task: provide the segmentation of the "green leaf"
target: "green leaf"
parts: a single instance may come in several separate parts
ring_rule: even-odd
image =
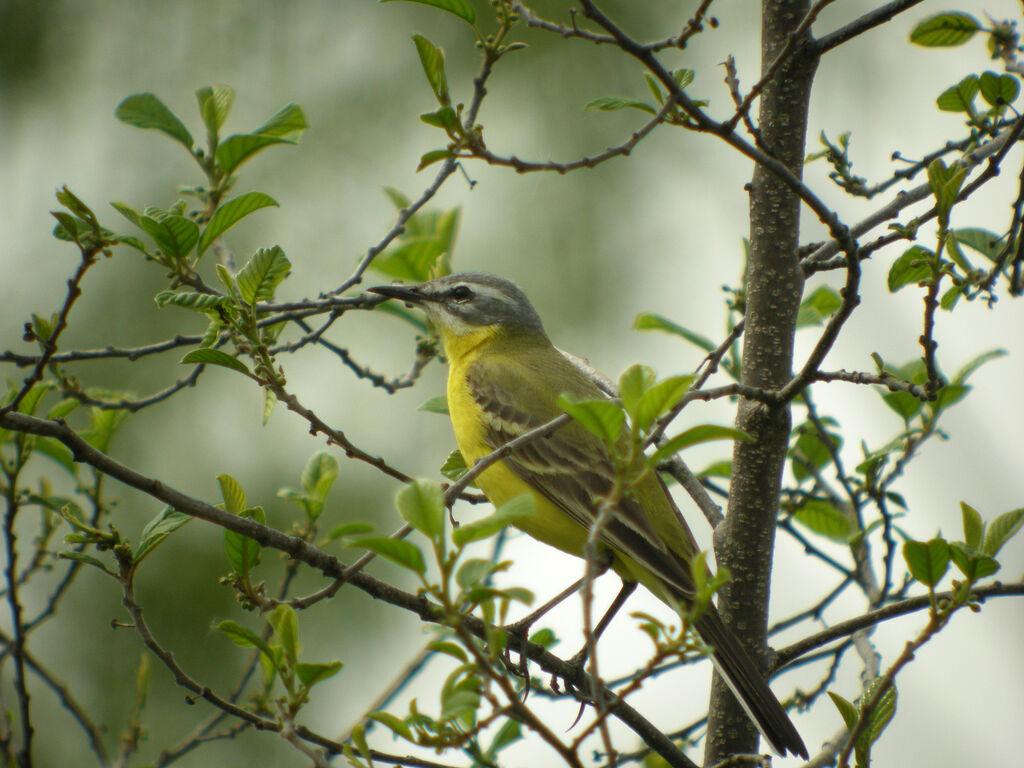
[[[192,520],[192,516],[178,511],[170,507],[166,507],[142,529],[138,547],[135,553],[134,564],[137,565],[172,533]]]
[[[426,5],[446,11],[455,15],[473,25],[476,19],[474,10],[467,0],[405,0],[408,1]],[[379,0],[382,2],[391,2],[395,0]]]
[[[718,425],[705,424],[696,426],[686,430],[668,441],[658,448],[650,457],[649,464],[655,466],[677,452],[693,445],[717,440],[748,441],[752,439],[747,433],[737,429]]]
[[[625,424],[625,414],[621,406],[611,401],[605,400],[579,400],[567,394],[560,394],[557,401],[558,406],[567,413],[582,426],[598,437],[608,446],[613,445],[622,434]]]
[[[869,763],[870,747],[876,742],[895,714],[896,704],[896,689],[894,684],[890,684],[871,711],[868,717],[868,722],[855,747],[859,763],[866,767]],[[882,679],[876,679],[866,691],[862,704],[872,697],[878,685],[882,684]]]
[[[90,424],[88,429],[81,434],[94,447],[103,452],[107,452],[113,436],[116,431],[128,416],[128,412],[123,410],[90,408]]]
[[[627,413],[633,416],[642,397],[656,382],[656,373],[650,368],[643,365],[633,365],[620,376],[618,384],[619,396]]]
[[[814,469],[821,470],[833,461],[833,453],[842,446],[842,437],[826,429],[824,439],[813,422],[805,422],[797,427],[794,431],[798,436],[789,453],[794,459],[790,465],[795,478],[799,482],[814,476]],[[823,419],[824,425],[835,425],[835,420],[827,417]]]
[[[383,253],[374,260],[373,266],[375,270],[395,279],[417,283],[428,280],[431,275],[431,268],[445,251],[445,247],[434,234],[424,237],[408,238],[396,247]]]
[[[184,364],[205,364],[216,365],[232,369],[251,376],[249,369],[242,361],[217,349],[207,348],[199,348],[189,352],[179,361]]]
[[[301,107],[293,103],[289,103],[282,108],[255,131],[253,133],[257,135],[279,138],[290,137],[287,143],[295,143],[298,138],[291,135],[301,133],[309,127],[304,113]]]
[[[259,543],[243,534],[226,529],[224,533],[224,539],[225,553],[233,569],[241,578],[247,578],[253,569],[260,561],[261,547]],[[261,524],[265,524],[265,514],[260,506],[244,509],[237,513],[239,517],[253,520]],[[220,477],[229,477],[225,474]]]
[[[350,542],[348,546],[364,548],[405,568],[422,575],[426,572],[426,567],[423,555],[417,547],[409,542],[387,537],[367,537]]]
[[[856,535],[857,529],[850,517],[829,502],[822,499],[809,499],[797,510],[794,516],[797,521],[813,532],[838,543],[846,544]]]
[[[272,626],[274,633],[284,652],[289,664],[294,665],[299,655],[301,648],[298,638],[298,622],[295,610],[287,605],[278,605],[266,618]]]
[[[633,108],[656,116],[658,110],[646,103],[624,97],[617,97],[607,96],[597,98],[592,100],[585,105],[585,109],[589,110],[612,111],[617,111],[626,108]]]
[[[276,136],[261,134],[241,134],[231,136],[221,143],[216,152],[216,158],[217,164],[225,174],[229,175],[263,149],[276,144],[294,144],[294,141]]]
[[[307,689],[336,675],[342,668],[342,662],[337,660],[327,663],[299,663],[295,665],[295,672],[301,684]]]
[[[255,647],[264,653],[268,658],[273,659],[274,655],[271,649],[261,637],[246,627],[232,620],[222,620],[213,622],[213,629],[224,633],[236,645],[243,647]]]
[[[443,539],[445,510],[443,492],[437,483],[425,478],[419,478],[400,489],[396,494],[396,505],[403,519],[418,531],[435,543]]]
[[[263,207],[278,206],[277,202],[268,195],[258,192],[249,192],[234,198],[222,204],[212,216],[201,236],[198,245],[198,253],[200,257],[214,241],[244,217]]]
[[[910,35],[911,42],[924,47],[945,47],[958,46],[969,40],[981,27],[977,20],[971,15],[961,12],[947,12],[932,16],[919,23],[913,30]]]
[[[533,498],[528,494],[523,494],[508,501],[497,509],[494,514],[479,520],[461,525],[453,531],[452,537],[456,546],[462,547],[469,543],[488,538],[509,525],[514,525],[518,520],[536,514]]]
[[[58,553],[59,558],[70,560],[95,567],[113,576],[117,575],[101,561],[94,557],[78,551],[65,551]]]
[[[973,102],[980,90],[979,78],[975,75],[969,75],[955,85],[948,88],[937,97],[936,104],[941,111],[956,112],[963,112],[969,115],[973,114]]]
[[[731,460],[722,460],[711,463],[703,470],[698,473],[698,477],[716,477],[729,478],[731,475]]]
[[[962,520],[964,535],[964,540],[967,545],[975,549],[980,548],[983,540],[985,530],[985,526],[979,513],[971,506],[965,502],[961,501],[960,503],[962,515]]]
[[[154,209],[147,209],[147,213],[140,218],[139,225],[153,240],[163,253],[172,258],[179,260],[185,259],[195,246],[199,238],[199,230],[194,221],[179,215],[164,215]]]
[[[127,97],[115,108],[115,116],[124,123],[143,129],[155,129],[169,136],[191,150],[194,142],[192,137],[182,122],[152,93],[139,93]]]
[[[939,583],[947,571],[951,555],[949,545],[946,541],[940,538],[935,538],[928,542],[908,541],[904,542],[903,551],[904,557],[912,576],[918,581],[932,589]]]
[[[840,713],[847,728],[852,729],[856,724],[859,718],[857,708],[850,702],[840,695],[828,690],[829,696]]]
[[[241,298],[251,305],[261,301],[271,300],[277,287],[291,271],[291,264],[279,246],[274,246],[268,249],[259,249],[236,275],[236,281]]]
[[[454,156],[450,150],[444,149],[440,150],[434,150],[424,153],[421,158],[416,170],[419,171],[437,162],[450,158]]]
[[[970,375],[976,370],[984,364],[992,360],[1005,356],[1009,353],[1003,349],[991,349],[977,356],[960,369],[951,382],[955,384],[964,384]]]
[[[243,489],[236,479],[225,473],[221,473],[217,478],[222,493],[225,509],[233,515],[240,515],[246,506],[246,495]]]
[[[940,159],[936,159],[929,165],[927,170],[929,185],[936,200],[936,206],[941,224],[947,220],[949,212],[956,201],[961,185],[966,177],[967,169],[957,164],[947,168],[944,162]]]
[[[468,663],[468,656],[464,650],[457,644],[449,641],[438,640],[430,643],[427,647],[432,651],[450,656],[464,663]]]
[[[893,264],[889,271],[888,278],[888,289],[893,294],[906,285],[925,283],[933,279],[931,264],[935,258],[934,252],[921,246],[915,245],[907,249]]]
[[[669,377],[658,382],[652,386],[644,393],[637,404],[635,412],[631,415],[640,431],[645,432],[650,428],[657,419],[664,415],[676,405],[688,391],[695,378],[691,375]]]
[[[162,290],[154,298],[155,303],[161,308],[170,305],[191,309],[202,312],[219,307],[230,301],[225,297],[217,294],[201,293],[193,291]]]
[[[957,567],[970,581],[974,582],[993,574],[1000,570],[1000,564],[991,556],[978,551],[975,547],[963,542],[951,542],[950,547],[951,558]]]
[[[308,461],[302,473],[301,480],[301,486],[314,497],[321,500],[325,499],[329,491],[339,474],[339,466],[337,461],[328,451],[321,451],[314,454]]]
[[[999,108],[1012,103],[1019,94],[1020,88],[1019,81],[1011,75],[1000,75],[991,71],[986,71],[979,77],[979,86],[982,97],[993,108]]]
[[[357,535],[362,535],[373,532],[376,526],[367,522],[355,521],[341,524],[332,529],[327,535],[327,540],[330,541],[339,538]]]
[[[464,458],[459,450],[454,450],[448,456],[442,465],[439,470],[442,475],[450,480],[457,482],[468,470]]]
[[[216,137],[227,118],[234,102],[235,95],[234,90],[227,86],[220,85],[211,87],[203,87],[196,91],[200,114],[207,129],[212,136]]]
[[[835,290],[827,286],[821,286],[803,300],[799,308],[796,323],[798,328],[803,327],[820,325],[840,307],[842,302],[841,298]]]
[[[445,68],[445,60],[443,51],[421,35],[415,34],[413,38],[421,63],[424,72],[437,100],[442,107],[449,106],[451,102]]]
[[[957,242],[967,246],[981,254],[990,261],[995,262],[1002,247],[1002,237],[988,230],[976,228],[964,228],[952,231],[952,236]]]
[[[658,314],[650,313],[642,313],[634,320],[634,329],[641,330],[658,330],[682,337],[706,352],[710,352],[717,348],[715,344],[707,338],[689,330]]]
[[[1018,532],[1024,524],[1024,508],[1019,508],[1003,514],[998,517],[989,524],[981,551],[988,555],[995,556],[1010,538]]]
[[[446,396],[442,395],[427,400],[422,403],[417,410],[445,415],[449,415],[449,411]]]

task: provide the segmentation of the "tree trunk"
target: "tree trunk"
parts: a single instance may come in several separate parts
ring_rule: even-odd
[[[750,650],[753,658],[764,666],[770,574],[779,492],[791,424],[789,407],[771,408],[750,400],[740,400],[735,424],[754,437],[753,441],[735,443],[727,519],[715,535],[717,562],[729,570],[733,578],[718,598],[723,617]],[[798,258],[800,200],[784,183],[759,165],[754,171],[750,192],[750,242],[745,289],[745,329],[743,338],[742,383],[774,390],[791,379],[794,334],[803,284]],[[808,104],[816,60],[802,55],[799,49],[776,74],[761,95],[758,121],[762,148],[786,165],[798,177],[802,176]],[[705,765],[714,765],[731,753],[756,752],[758,733],[717,673],[712,690]],[[809,9],[808,0],[762,0],[762,73],[776,58]]]

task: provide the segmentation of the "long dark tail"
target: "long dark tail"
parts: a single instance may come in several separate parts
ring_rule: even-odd
[[[807,759],[808,752],[799,734],[781,705],[734,633],[724,625],[717,611],[709,605],[709,609],[696,620],[695,627],[705,642],[714,648],[712,658],[716,667],[748,715],[775,751],[782,756],[789,752]]]

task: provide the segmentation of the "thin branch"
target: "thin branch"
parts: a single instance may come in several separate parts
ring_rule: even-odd
[[[894,0],[887,4],[860,16],[849,24],[812,42],[813,48],[816,54],[821,55],[846,42],[876,27],[889,21],[900,13],[922,2],[922,0]]]
[[[860,630],[866,629],[888,620],[929,608],[932,606],[930,595],[922,595],[890,604],[845,621],[776,651],[772,666],[776,670],[783,669],[807,652]],[[1005,584],[996,582],[989,585],[973,588],[970,594],[982,601],[987,598],[1006,595],[1024,596],[1024,582]],[[953,591],[934,594],[937,601],[952,599]]]
[[[676,101],[670,96],[657,114],[621,144],[608,148],[604,151],[591,156],[585,156],[577,160],[566,162],[548,161],[544,162],[532,161],[525,161],[515,156],[504,157],[497,155],[478,143],[471,146],[458,156],[462,158],[473,158],[480,159],[491,165],[511,167],[519,174],[542,171],[554,171],[561,174],[583,168],[592,168],[617,156],[628,157],[636,145],[668,117],[676,108]]]

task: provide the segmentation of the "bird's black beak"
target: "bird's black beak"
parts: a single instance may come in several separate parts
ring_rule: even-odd
[[[427,299],[419,290],[419,286],[387,285],[382,285],[369,288],[368,292],[378,294],[390,298],[398,299],[406,302],[410,304],[423,304]]]

